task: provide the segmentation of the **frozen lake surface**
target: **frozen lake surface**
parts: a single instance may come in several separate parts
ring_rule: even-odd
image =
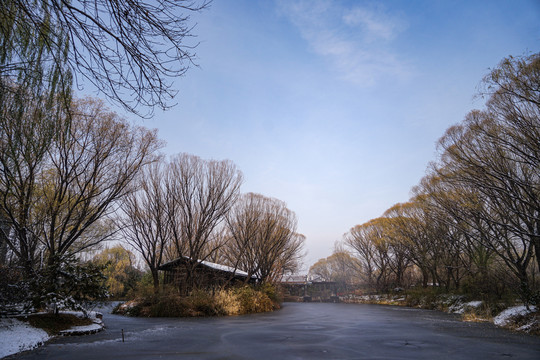
[[[285,303],[282,309],[272,313],[222,318],[130,318],[104,313],[104,321],[107,327],[103,332],[94,335],[58,338],[39,349],[15,356],[16,359],[195,359],[438,359],[540,359],[540,338],[512,333],[486,323],[463,323],[456,316],[434,311],[377,305],[309,303]],[[122,329],[124,329],[125,342],[122,342]]]

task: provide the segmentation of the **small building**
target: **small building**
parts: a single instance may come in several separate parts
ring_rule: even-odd
[[[338,283],[331,281],[327,281],[316,279],[309,283],[308,291],[308,295],[313,301],[332,302],[339,302],[339,299],[337,295]]]
[[[228,266],[200,260],[197,260],[197,265],[194,270],[193,277],[191,284],[196,284],[197,287],[202,288],[209,289],[226,286],[231,286],[246,283],[254,283],[258,280],[256,276],[252,276],[248,279],[249,274],[247,272]],[[188,283],[188,272],[187,270],[190,266],[191,259],[188,257],[181,257],[161,265],[158,269],[164,272],[164,284],[174,285],[182,289],[189,288]]]
[[[283,275],[279,283],[283,292],[284,299],[288,301],[299,301],[306,296],[306,288],[308,284],[307,279],[307,275],[297,275],[287,274]]]
[[[319,277],[311,277],[308,275],[288,275],[290,274],[282,276],[280,283],[283,293],[284,299],[287,301],[300,301],[309,302],[313,301],[332,302],[338,302],[337,291],[337,283],[332,281],[326,281]]]

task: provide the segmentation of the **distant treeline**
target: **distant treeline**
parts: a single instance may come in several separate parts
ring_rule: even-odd
[[[438,142],[439,156],[429,165],[426,176],[412,190],[413,195],[409,202],[394,205],[380,217],[354,227],[344,236],[343,244],[328,259],[322,259],[311,268],[312,273],[347,283],[360,283],[377,291],[414,285],[443,287],[448,291],[460,291],[483,296],[501,297],[507,294],[518,295],[526,304],[539,304],[540,228],[540,54],[505,59],[483,79],[480,96],[487,98],[485,109],[471,111],[462,122],[448,128]]]

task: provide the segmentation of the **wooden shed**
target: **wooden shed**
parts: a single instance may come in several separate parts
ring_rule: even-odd
[[[226,286],[231,286],[244,283],[257,283],[257,277],[253,276],[248,279],[248,273],[244,271],[228,266],[200,260],[197,260],[197,264],[193,275],[192,284],[196,284],[197,287],[202,288],[209,289]],[[164,284],[171,284],[183,289],[189,287],[188,282],[188,269],[192,260],[188,257],[181,257],[162,265],[158,269],[164,272]]]

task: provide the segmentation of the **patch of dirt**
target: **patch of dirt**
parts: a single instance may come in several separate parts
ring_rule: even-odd
[[[75,326],[83,326],[90,325],[94,322],[88,318],[81,318],[71,314],[62,314],[64,313],[56,314],[45,313],[43,314],[34,314],[18,318],[19,320],[27,322],[34,327],[43,329],[50,335],[57,335],[60,331],[69,329]]]

